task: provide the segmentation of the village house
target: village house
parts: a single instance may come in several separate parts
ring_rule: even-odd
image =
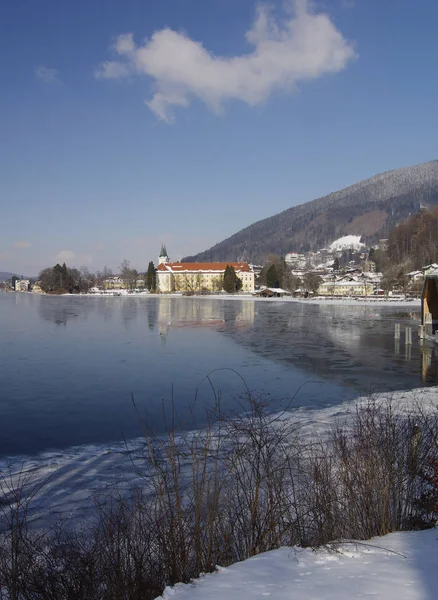
[[[157,290],[162,293],[179,292],[219,292],[222,290],[223,278],[227,265],[232,266],[237,276],[242,282],[241,292],[254,293],[254,273],[249,264],[245,262],[227,262],[193,263],[170,262],[165,246],[163,245],[161,249],[157,271]]]
[[[15,283],[15,291],[29,291],[30,285],[30,281],[28,280],[23,279],[19,280],[16,280]]]
[[[104,289],[116,289],[120,290],[125,288],[125,284],[123,280],[120,276],[110,276],[109,278],[104,281]]]
[[[368,296],[374,293],[374,289],[373,282],[365,278],[345,276],[338,278],[336,276],[332,276],[321,283],[318,289],[318,294],[326,296]]]
[[[42,288],[41,287],[40,282],[35,282],[32,288],[32,292],[37,294],[43,294],[44,292]]]
[[[262,288],[254,293],[255,296],[258,296],[266,298],[278,297],[291,296],[292,294],[290,291],[282,289],[283,288],[263,287]]]
[[[290,252],[285,255],[285,263],[293,268],[304,268],[306,264],[306,258],[304,254],[301,254],[293,252]]]
[[[128,287],[126,283],[122,277],[118,275],[110,277],[104,281],[103,286],[105,290],[122,290]],[[135,281],[134,289],[144,289],[145,285],[145,281],[144,278],[140,278]]]

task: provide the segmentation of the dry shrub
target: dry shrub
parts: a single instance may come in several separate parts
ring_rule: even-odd
[[[317,546],[339,539],[365,539],[391,531],[432,526],[436,520],[438,507],[438,431],[436,414],[424,414],[417,408],[408,414],[395,411],[393,402],[371,402],[358,409],[348,424],[337,428],[323,441],[310,443],[301,438],[295,421],[269,413],[267,401],[248,392],[242,401],[243,414],[225,418],[220,411],[220,398],[207,426],[183,435],[175,425],[174,414],[166,435],[158,437],[149,434],[145,422],[144,486],[129,498],[119,496],[96,503],[97,513],[94,522],[81,532],[58,526],[38,536],[28,525],[28,505],[32,498],[22,493],[26,486],[5,486],[3,481],[0,526],[3,537],[0,553],[0,599],[11,600],[148,600],[161,594],[166,585],[189,581],[198,575],[283,545]]]
[[[345,426],[334,430],[330,440],[321,447],[315,448],[308,459],[308,473],[304,487],[304,502],[309,508],[313,523],[309,525],[309,543],[316,545],[343,538],[368,539],[373,536],[386,534],[393,531],[434,526],[438,513],[436,466],[438,462],[438,421],[436,413],[424,414],[417,404],[409,413],[397,411],[395,401],[371,401],[364,406],[358,407],[353,419]]]

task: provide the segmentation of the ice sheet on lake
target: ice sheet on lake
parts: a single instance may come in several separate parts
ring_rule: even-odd
[[[137,438],[123,443],[76,447],[63,451],[46,452],[33,457],[12,457],[0,459],[0,478],[3,487],[16,484],[20,479],[28,482],[29,487],[38,486],[33,502],[31,514],[33,522],[38,524],[49,519],[67,518],[76,521],[82,520],[94,511],[94,497],[98,496],[128,494],[137,486],[144,487],[147,455],[144,438]],[[364,405],[371,400],[368,396],[356,400],[318,410],[311,410],[303,408],[281,414],[281,419],[292,419],[296,424],[300,435],[312,439],[324,437],[332,425],[345,423],[354,413],[358,406]],[[421,406],[423,411],[434,410],[438,407],[438,388],[420,388],[415,390],[376,395],[373,399],[378,402],[388,397],[392,398],[399,411],[411,411],[417,404]]]

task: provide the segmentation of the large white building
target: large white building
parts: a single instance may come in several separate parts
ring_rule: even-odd
[[[30,282],[29,280],[21,279],[15,281],[15,291],[28,291],[30,287]]]
[[[354,277],[344,276],[340,277],[332,276],[321,283],[318,289],[318,294],[325,296],[368,296],[373,294],[375,287],[372,280],[362,277]]]
[[[242,283],[241,292],[253,293],[255,284],[254,273],[249,264],[245,262],[212,262],[208,263],[170,262],[165,246],[163,245],[161,249],[157,271],[157,291],[162,293],[179,292],[219,292],[222,290],[223,278],[227,265],[232,266]]]

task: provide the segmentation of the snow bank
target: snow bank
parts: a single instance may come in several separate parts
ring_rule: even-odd
[[[310,549],[283,548],[262,554],[200,578],[189,584],[178,584],[172,588],[168,587],[160,598],[164,600],[250,600],[267,597],[284,600],[347,600],[372,597],[382,600],[433,600],[438,594],[437,572],[438,568],[438,535],[436,529],[428,531],[395,533],[366,542],[346,543],[336,547],[314,551]]]

